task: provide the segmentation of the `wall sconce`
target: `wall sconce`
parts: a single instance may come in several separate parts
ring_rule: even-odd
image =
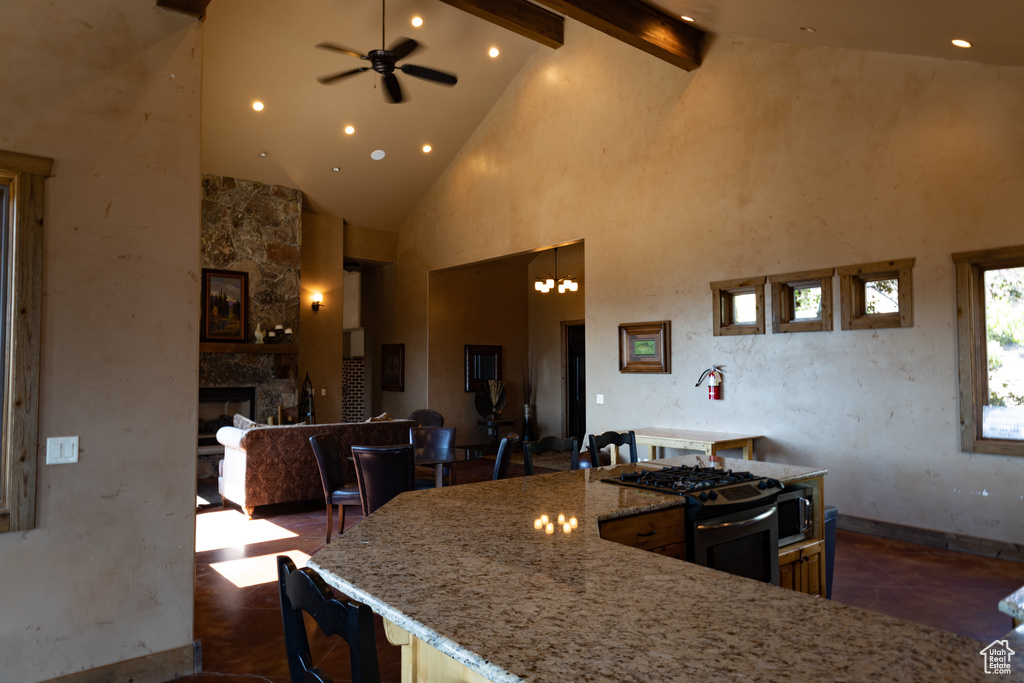
[[[312,310],[315,312],[324,306],[323,301],[323,294],[319,292],[315,292],[313,295]]]

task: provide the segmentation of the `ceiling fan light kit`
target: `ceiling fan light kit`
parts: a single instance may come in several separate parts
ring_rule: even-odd
[[[359,58],[370,62],[371,66],[360,67],[316,78],[321,84],[328,85],[371,69],[381,75],[384,96],[387,101],[393,103],[400,103],[404,101],[402,89],[395,73],[396,69],[407,75],[453,87],[457,82],[457,77],[452,74],[434,69],[410,64],[396,64],[407,57],[420,47],[418,42],[410,38],[400,38],[389,48],[374,49],[364,55],[358,52],[331,42],[322,42],[316,45],[317,48]],[[381,44],[385,45],[384,26],[384,0],[382,0],[382,11]]]

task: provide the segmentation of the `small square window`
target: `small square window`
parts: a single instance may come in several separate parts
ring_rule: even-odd
[[[871,329],[913,326],[912,284],[911,273],[914,262],[912,258],[843,267],[839,268],[840,282],[841,326],[843,330],[860,329]]]
[[[713,294],[713,336],[743,335],[748,334],[764,334],[764,277],[712,282],[711,287]]]
[[[830,331],[832,327],[832,277],[834,268],[815,270],[769,276],[772,295],[772,320],[774,333],[783,333],[821,331]]]

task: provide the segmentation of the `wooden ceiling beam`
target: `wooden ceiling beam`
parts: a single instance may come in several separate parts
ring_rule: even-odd
[[[156,0],[156,5],[158,8],[186,15],[202,21],[204,17],[205,11],[211,0]]]
[[[564,17],[524,0],[440,0],[444,3],[474,15],[547,46],[557,49],[563,45],[564,25]]]
[[[534,0],[540,4],[688,71],[695,69],[700,65],[704,32],[640,0]]]

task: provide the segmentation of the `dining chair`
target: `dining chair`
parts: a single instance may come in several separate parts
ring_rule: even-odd
[[[278,555],[277,559],[279,592],[287,658],[292,683],[333,683],[333,679],[313,665],[303,613],[309,613],[326,636],[340,636],[348,643],[351,674],[351,680],[356,682],[377,683],[381,681],[377,652],[373,611],[366,605],[354,602],[343,596],[337,598],[318,573],[309,568],[298,569],[288,556]]]
[[[505,438],[501,439],[495,459],[495,464],[492,477],[492,480],[507,479],[512,452],[520,437],[515,433],[509,433]]]
[[[568,453],[570,469],[575,470],[580,469],[578,442],[574,437],[564,438],[556,436],[548,436],[536,441],[523,441],[523,459],[527,476],[532,476],[534,472],[534,458],[548,452]]]
[[[400,493],[414,490],[414,449],[411,443],[391,446],[352,446],[351,449],[364,516],[368,516]]]
[[[330,544],[332,533],[334,505],[338,507],[338,535],[344,534],[345,507],[362,505],[358,485],[354,483],[345,484],[345,464],[341,459],[337,441],[331,433],[323,433],[309,438],[317,463],[323,487],[326,507],[326,543]]]
[[[455,447],[456,427],[442,427],[420,426],[410,428],[410,442],[416,448],[451,448]],[[435,469],[431,466],[428,478],[425,473],[417,476],[415,482],[417,489],[434,488],[436,484]],[[449,486],[454,483],[453,473],[451,465],[444,465],[443,470],[443,477]],[[417,473],[423,472],[427,468],[417,467]]]
[[[621,447],[628,445],[630,450],[630,458],[629,462],[634,463],[638,462],[637,448],[634,431],[630,430],[631,431],[619,433],[620,432],[607,431],[599,435],[588,435],[589,443],[590,467],[598,467],[602,465],[600,454],[600,450],[610,445]]]
[[[438,427],[443,427],[444,423],[444,417],[438,412],[431,409],[416,409],[409,415],[409,419],[414,420],[421,426]]]

